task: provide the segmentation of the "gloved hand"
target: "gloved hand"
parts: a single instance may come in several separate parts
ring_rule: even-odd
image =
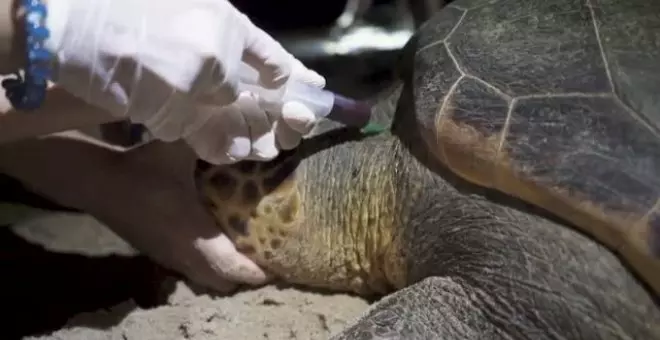
[[[271,159],[278,155],[280,149],[290,149],[299,144],[302,136],[310,131],[316,119],[314,115],[306,106],[294,102],[285,104],[282,109],[281,117],[274,113],[265,111],[259,104],[258,96],[248,92],[240,93],[236,102],[228,106],[219,108],[215,106],[200,106],[199,110],[204,114],[208,114],[209,118],[204,125],[191,134],[185,137],[186,142],[194,149],[199,157],[215,164],[226,164],[243,159],[262,160]]]
[[[275,158],[280,148],[293,148],[317,120],[310,110],[300,103],[285,103],[281,112],[266,112],[258,106],[258,99],[248,93],[239,97],[238,84],[243,66],[247,64],[259,73],[259,85],[275,89],[294,79],[320,87],[325,86],[325,79],[302,65],[278,43],[255,25],[226,0],[49,0],[47,24],[51,32],[47,47],[55,53],[58,61],[54,81],[66,90],[91,104],[104,108],[113,114],[145,125],[156,138],[167,142],[184,138],[202,158],[213,163],[228,163],[247,158],[261,160]]]

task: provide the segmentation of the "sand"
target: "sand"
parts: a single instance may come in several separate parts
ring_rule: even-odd
[[[130,268],[138,268],[148,262],[139,258],[134,250],[93,218],[85,215],[55,213],[27,214],[21,211],[13,214],[1,214],[21,221],[11,227],[12,233],[29,242],[34,249],[49,256],[64,256],[66,261],[49,261],[47,265],[23,264],[42,268],[47,273],[14,284],[15,291],[20,291],[27,285],[40,286],[39,294],[31,291],[16,304],[26,307],[26,313],[14,315],[17,322],[29,325],[30,321],[54,324],[61,319],[55,330],[45,328],[41,334],[21,337],[25,339],[99,340],[240,339],[326,339],[339,331],[368,308],[367,302],[359,298],[342,294],[326,294],[273,285],[245,290],[225,296],[218,296],[198,289],[170,275],[154,289],[154,282],[149,282],[147,288],[163,291],[145,293],[157,296],[164,291],[168,291],[153,306],[141,307],[136,301],[136,290],[144,297],[143,274],[151,280],[147,270]],[[71,283],[64,283],[62,276],[69,272],[76,274],[82,271],[89,271]],[[72,263],[73,268],[57,268],[67,261]],[[34,254],[22,257],[36,262]],[[105,305],[91,302],[98,299],[105,300]],[[40,308],[48,310],[50,314],[41,312]],[[53,313],[59,313],[55,319]]]
[[[280,289],[270,286],[224,298],[212,298],[208,296],[196,296],[182,284],[168,305],[146,310],[141,309],[130,303],[121,304],[110,310],[80,315],[72,319],[66,328],[42,337],[28,337],[24,339],[111,340],[140,340],[197,339],[326,339],[332,334],[342,329],[344,325],[365,308],[365,302],[346,296],[323,296],[291,289]],[[97,329],[87,326],[77,326],[76,323],[97,323],[99,319],[114,318],[113,312],[122,313],[126,309],[132,310],[118,325],[105,329]]]

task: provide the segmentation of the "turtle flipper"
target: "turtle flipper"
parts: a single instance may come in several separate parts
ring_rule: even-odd
[[[446,187],[443,198],[429,199],[426,206],[418,199],[412,222],[405,227],[403,236],[409,286],[393,293],[373,305],[367,313],[332,340],[355,339],[515,339],[660,339],[660,312],[652,295],[635,280],[617,258],[603,247],[574,231],[548,220],[460,193]],[[468,212],[466,205],[475,208]]]
[[[427,339],[499,339],[497,328],[479,306],[470,302],[471,291],[449,278],[432,277],[394,293],[377,303],[359,320],[331,340],[339,340],[358,339],[362,340]]]
[[[645,327],[628,327],[608,318],[607,312],[598,308],[586,308],[588,301],[575,300],[568,296],[557,296],[555,301],[564,306],[548,306],[538,309],[532,307],[533,302],[525,299],[516,299],[515,294],[503,299],[499,293],[511,288],[503,285],[496,291],[486,291],[475,286],[468,280],[462,278],[430,277],[390,295],[373,305],[370,310],[353,324],[332,338],[332,340],[346,340],[351,339],[372,340],[422,340],[443,339],[447,340],[478,339],[508,340],[513,339],[586,339],[656,339],[660,330],[650,324]],[[608,304],[613,303],[618,299],[615,292],[603,293]],[[643,307],[632,314],[643,316]],[[625,332],[632,329],[633,333]]]

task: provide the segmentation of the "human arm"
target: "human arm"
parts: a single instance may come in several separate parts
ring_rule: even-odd
[[[261,284],[267,279],[265,273],[255,264],[236,250],[234,246],[216,225],[210,213],[198,199],[194,179],[192,175],[196,162],[194,155],[183,143],[150,143],[127,151],[74,132],[68,132],[37,139],[31,139],[9,145],[0,145],[0,172],[18,180],[31,191],[65,206],[91,215],[140,252],[165,267],[184,275],[195,283],[223,292],[234,287],[236,283]]]
[[[60,88],[52,87],[47,94],[47,105],[28,114],[12,109],[5,97],[0,98],[0,144],[17,141],[44,135],[117,121],[118,118],[97,107],[92,106],[77,98]]]

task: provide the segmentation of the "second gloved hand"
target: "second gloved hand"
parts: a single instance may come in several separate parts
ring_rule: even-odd
[[[200,158],[215,164],[229,164],[243,159],[258,160],[268,160],[276,157],[281,149],[290,149],[299,144],[302,135],[307,134],[311,129],[316,119],[313,113],[305,106],[299,103],[292,102],[284,105],[281,114],[274,114],[266,111],[260,106],[258,97],[251,93],[245,92],[240,94],[236,102],[228,106],[200,105],[198,109],[202,116],[209,117],[198,129],[193,131],[184,138],[189,145],[195,150]]]
[[[49,0],[47,4],[49,12],[47,21],[51,34],[47,47],[56,54],[57,63],[54,82],[76,96],[113,114],[145,125],[156,138],[165,141],[184,139],[192,146],[201,158],[216,164],[230,163],[247,158],[261,160],[274,158],[280,149],[294,147],[317,119],[301,103],[285,103],[282,112],[265,112],[254,107],[255,99],[251,96],[239,98],[238,84],[242,65],[248,64],[259,73],[259,86],[276,89],[293,80],[324,87],[325,79],[304,66],[226,0]]]

